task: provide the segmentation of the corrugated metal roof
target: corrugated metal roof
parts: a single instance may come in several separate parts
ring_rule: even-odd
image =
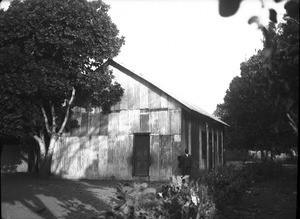
[[[182,97],[181,97],[173,92],[169,91],[167,91],[168,89],[163,88],[165,89],[159,87],[152,82],[144,76],[143,76],[136,74],[118,63],[115,61],[111,59],[110,58],[107,62],[107,64],[112,66],[116,68],[126,74],[136,79],[137,79],[141,80],[150,85],[161,91],[167,95],[174,99],[181,104],[187,108],[195,112],[212,119],[213,120],[227,126],[230,126],[218,118],[210,114],[204,110],[187,101]]]

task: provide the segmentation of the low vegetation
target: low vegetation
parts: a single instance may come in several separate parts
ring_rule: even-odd
[[[238,213],[237,209],[241,209],[246,196],[249,195],[251,188],[259,183],[277,180],[280,177],[285,176],[289,177],[284,168],[280,163],[270,162],[256,163],[247,164],[241,168],[228,167],[224,167],[211,171],[203,171],[193,175],[190,180],[184,180],[180,177],[173,176],[172,180],[168,183],[161,185],[156,188],[150,188],[147,183],[126,183],[120,184],[117,188],[117,193],[118,203],[113,203],[111,212],[105,212],[104,218],[140,218],[210,218],[227,218],[232,217]]]

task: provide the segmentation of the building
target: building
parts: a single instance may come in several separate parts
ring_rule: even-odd
[[[114,179],[132,180],[141,177],[148,180],[167,180],[173,175],[178,175],[178,156],[183,154],[186,147],[192,156],[194,169],[211,169],[223,164],[224,138],[224,129],[227,124],[200,109],[161,89],[142,77],[127,69],[113,60],[108,60],[108,66],[113,69],[115,80],[119,82],[124,89],[124,93],[120,102],[112,107],[112,112],[108,114],[103,114],[99,108],[95,108],[88,111],[81,109],[75,110],[73,115],[78,121],[80,127],[61,137],[55,148],[51,170],[55,174],[65,178]]]

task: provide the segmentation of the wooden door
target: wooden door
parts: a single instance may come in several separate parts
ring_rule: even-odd
[[[139,135],[135,135],[134,137],[134,141],[133,160],[133,176],[149,176],[150,153],[150,138],[149,134],[143,134]]]

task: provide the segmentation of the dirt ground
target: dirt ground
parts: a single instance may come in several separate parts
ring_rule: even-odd
[[[254,186],[248,190],[239,209],[237,207],[236,212],[237,218],[250,219],[254,218],[257,219],[295,219],[297,211],[297,186],[298,188],[297,179],[297,166],[294,165],[286,169],[286,174],[281,176],[274,180],[265,181],[258,183],[254,184]]]
[[[58,218],[96,218],[100,215],[101,211],[110,209],[110,202],[115,201],[115,187],[118,183],[115,181],[104,181],[88,180],[78,181],[58,179],[41,180],[31,175],[18,173],[20,174],[1,174],[1,209],[2,219],[19,219]]]
[[[106,181],[104,180],[71,180],[52,178],[49,180],[41,180],[34,176],[26,173],[11,173],[7,174],[1,173],[1,219],[49,219],[56,218],[85,219],[98,218],[104,210],[111,210],[110,203],[117,202],[116,196],[115,194],[117,185],[121,181],[113,180]],[[158,188],[164,182],[153,182],[148,185],[151,187]]]
[[[102,211],[110,210],[110,203],[116,201],[115,189],[119,181],[75,180],[69,180],[53,178],[49,180],[41,180],[32,175],[24,173],[5,174],[1,173],[1,211],[2,219],[33,219],[68,218],[72,219],[81,218],[98,218]],[[296,218],[297,194],[297,175],[292,173],[292,177],[282,177],[276,180],[262,182],[255,185],[248,191],[241,206],[237,208],[231,218],[254,218],[291,219]],[[148,185],[155,188],[159,188],[162,182],[159,182]]]

